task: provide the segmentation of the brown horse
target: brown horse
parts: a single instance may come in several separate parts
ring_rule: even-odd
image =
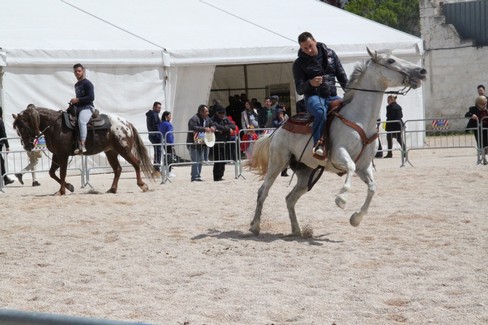
[[[54,195],[64,195],[67,189],[71,192],[75,191],[73,185],[65,181],[69,157],[73,155],[76,141],[76,132],[65,123],[64,112],[43,108],[30,107],[16,115],[13,113],[14,121],[13,125],[20,137],[25,150],[30,151],[34,148],[34,142],[40,135],[44,135],[47,147],[52,154],[52,160],[49,175],[61,185],[60,189]],[[134,167],[137,179],[137,184],[144,192],[148,191],[148,187],[141,178],[141,169],[146,177],[153,179],[154,168],[145,146],[136,129],[131,123],[120,117],[101,114],[111,127],[94,130],[89,129],[86,144],[87,151],[84,155],[93,155],[104,151],[108,161],[114,172],[113,186],[106,193],[116,193],[118,184],[122,169],[118,160],[119,154]],[[56,177],[56,171],[60,167],[60,177]]]

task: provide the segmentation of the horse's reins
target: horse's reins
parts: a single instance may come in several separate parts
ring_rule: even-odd
[[[350,87],[346,87],[346,89],[362,91],[367,92],[372,92],[379,93],[396,95],[400,95],[405,96],[411,89],[411,87],[409,86],[405,86],[402,90],[396,91],[384,91],[378,90],[366,89]],[[405,90],[406,88],[406,92]]]
[[[35,148],[35,146],[39,138],[43,136],[45,132],[50,126],[49,125],[41,131],[40,132],[39,134],[35,136],[33,142]],[[59,166],[61,165],[55,161],[50,157],[47,154],[44,150],[40,150],[45,156],[47,159],[52,161],[58,165]],[[69,164],[73,158],[72,156],[71,159],[68,163]]]

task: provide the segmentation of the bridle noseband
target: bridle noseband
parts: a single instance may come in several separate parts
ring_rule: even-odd
[[[381,93],[386,94],[400,95],[404,96],[410,91],[412,87],[408,85],[409,83],[410,85],[410,75],[406,72],[401,69],[392,66],[388,66],[379,62],[379,61],[372,58],[371,61],[372,62],[378,65],[385,67],[386,69],[394,71],[399,73],[404,76],[404,80],[403,78],[402,84],[407,84],[403,89],[396,91],[385,91],[369,89],[363,89],[359,88],[349,87],[346,86],[346,89],[362,91],[367,92]]]

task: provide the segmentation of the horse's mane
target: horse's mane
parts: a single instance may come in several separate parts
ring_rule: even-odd
[[[367,62],[360,63],[356,65],[352,73],[351,74],[350,78],[346,87],[346,90],[343,101],[348,102],[352,100],[354,96],[356,87],[364,73],[370,61],[369,59]]]

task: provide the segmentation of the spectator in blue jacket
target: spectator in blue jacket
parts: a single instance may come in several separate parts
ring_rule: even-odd
[[[162,122],[157,126],[162,135],[163,139],[163,143],[165,143],[165,147],[166,163],[170,165],[173,161],[174,155],[174,139],[173,126],[171,122],[172,118],[171,112],[165,111],[162,115]],[[169,173],[170,171],[169,177],[175,177],[175,174],[171,173],[172,166],[169,166]]]

